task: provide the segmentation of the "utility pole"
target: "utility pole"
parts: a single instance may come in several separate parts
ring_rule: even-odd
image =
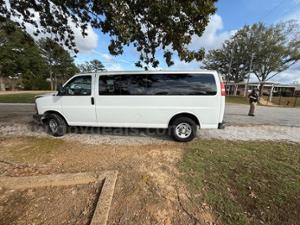
[[[231,75],[231,70],[233,58],[233,51],[231,51],[230,57],[230,61],[228,69],[228,75],[226,81],[226,91],[227,89],[227,84],[229,80],[229,78]],[[226,92],[226,95],[229,95],[230,91],[230,88],[227,94]]]
[[[245,86],[244,93],[244,97],[246,97],[248,93],[248,89],[250,78],[251,73],[252,71],[252,67],[254,56],[253,52],[251,55],[251,59],[250,63],[249,72],[246,85]]]
[[[231,75],[231,70],[233,58],[233,54],[231,53],[230,63],[229,66],[228,71],[228,75]]]

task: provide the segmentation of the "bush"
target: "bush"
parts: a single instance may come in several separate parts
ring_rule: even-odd
[[[33,79],[23,79],[23,83],[25,91],[26,90],[50,90],[50,86],[49,82],[48,82],[43,78],[37,78]]]

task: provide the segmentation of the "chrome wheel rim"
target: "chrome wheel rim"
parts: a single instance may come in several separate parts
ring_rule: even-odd
[[[192,133],[192,126],[190,124],[186,123],[181,123],[177,125],[175,129],[176,135],[181,138],[188,138]]]
[[[49,126],[51,130],[52,134],[53,133],[57,132],[58,127],[58,123],[53,119],[52,118],[49,122]]]

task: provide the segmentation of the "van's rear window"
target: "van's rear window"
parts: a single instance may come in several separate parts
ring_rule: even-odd
[[[133,75],[118,75],[100,76],[99,81],[99,94],[102,95],[217,95],[217,88],[215,79],[212,74],[135,74]]]

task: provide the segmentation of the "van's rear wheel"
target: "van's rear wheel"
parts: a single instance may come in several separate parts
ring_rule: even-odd
[[[66,133],[67,129],[67,125],[64,119],[60,116],[56,114],[49,114],[48,116],[47,114],[46,124],[47,132],[51,134],[52,135],[57,137],[62,136]]]
[[[177,141],[182,142],[187,142],[193,140],[196,135],[197,131],[197,125],[193,119],[186,117],[178,117],[180,118],[176,118],[172,123],[169,128],[171,133],[172,138]]]

